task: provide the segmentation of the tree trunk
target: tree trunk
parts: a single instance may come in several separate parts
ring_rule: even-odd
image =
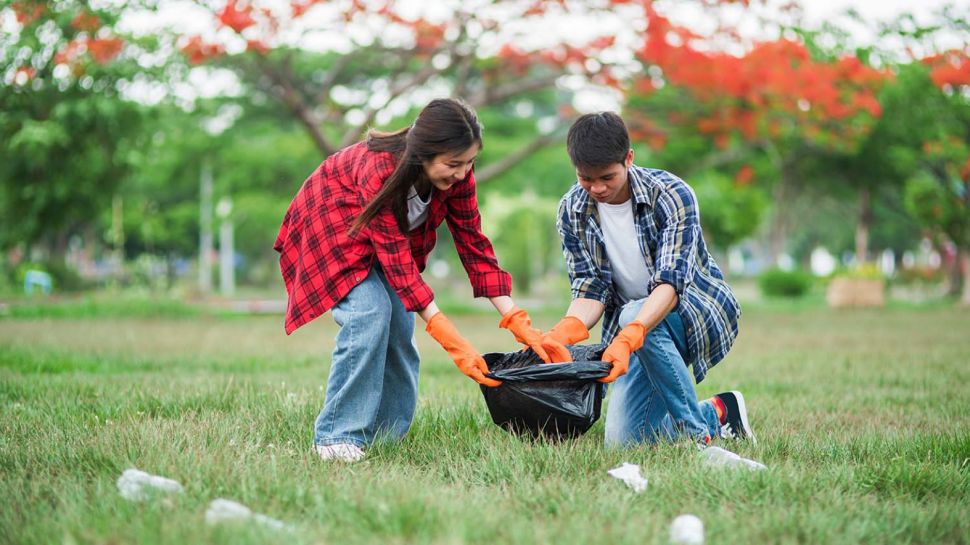
[[[857,265],[862,265],[868,261],[868,247],[871,227],[873,219],[873,213],[871,191],[867,188],[860,189],[859,214],[855,234],[855,247],[856,261]]]
[[[962,272],[962,294],[960,300],[960,305],[966,307],[970,307],[970,248],[958,248],[957,259],[960,264]]]
[[[933,240],[933,248],[938,252],[941,257],[940,267],[943,272],[943,292],[946,297],[956,298],[960,296],[963,275],[961,259],[962,251],[958,246],[954,246],[955,250],[952,256],[950,254],[950,239],[943,234]]]
[[[791,223],[790,216],[790,208],[793,186],[792,175],[787,163],[781,165],[780,171],[780,179],[773,192],[774,204],[774,212],[772,216],[768,249],[768,260],[771,266],[777,266],[784,249]]]

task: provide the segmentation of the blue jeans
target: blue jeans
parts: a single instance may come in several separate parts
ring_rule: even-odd
[[[336,339],[324,406],[316,420],[313,440],[318,446],[349,442],[363,448],[379,437],[394,440],[402,438],[410,428],[416,405],[418,385],[419,357],[413,337],[414,314],[406,311],[400,298],[389,284],[380,268],[375,266],[364,281],[359,284],[332,309],[334,319],[340,327]]]
[[[709,400],[698,402],[695,388],[686,363],[687,346],[683,323],[675,309],[648,334],[642,347],[631,355],[628,373],[614,380],[607,408],[605,436],[606,447],[615,447],[644,442],[655,442],[661,440],[675,440],[684,436],[703,442],[706,436],[715,437],[721,432],[715,408]],[[645,300],[641,299],[629,303],[621,309],[620,324],[626,324],[634,320]]]

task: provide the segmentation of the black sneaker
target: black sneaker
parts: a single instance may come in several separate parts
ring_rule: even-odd
[[[723,403],[726,410],[726,421],[721,427],[721,437],[731,439],[748,439],[756,445],[757,441],[752,431],[748,420],[746,408],[743,396],[739,391],[731,391],[729,392],[719,393],[715,397],[719,398]]]

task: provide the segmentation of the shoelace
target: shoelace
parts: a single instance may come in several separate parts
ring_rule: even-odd
[[[721,426],[721,437],[730,439],[734,439],[736,436],[733,430],[733,428],[730,422],[728,422]]]

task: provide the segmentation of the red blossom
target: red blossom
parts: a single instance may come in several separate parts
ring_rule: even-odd
[[[101,21],[99,17],[89,12],[83,12],[76,15],[70,24],[73,28],[84,32],[93,33],[101,27]]]
[[[55,54],[54,59],[55,64],[61,65],[64,64],[73,64],[83,49],[84,42],[80,40],[73,40]]]
[[[735,176],[735,185],[741,187],[749,185],[754,181],[754,168],[750,165],[743,165],[738,171]]]
[[[941,88],[948,85],[954,87],[970,85],[970,58],[964,51],[952,50],[944,54],[939,56],[930,63],[931,69],[930,76],[935,85]]]
[[[180,51],[187,57],[190,64],[197,65],[201,64],[208,60],[219,56],[225,53],[225,49],[221,45],[205,43],[201,36],[194,36],[187,39],[187,41],[180,47]]]
[[[109,62],[117,56],[122,50],[124,43],[121,39],[115,38],[101,38],[87,41],[87,48],[95,62],[102,64]]]
[[[263,42],[259,40],[247,40],[247,51],[253,51],[261,55],[266,55],[271,49]]]
[[[221,12],[218,17],[222,24],[232,29],[237,33],[242,33],[245,29],[255,25],[255,21],[252,16],[252,6],[248,5],[240,9],[236,0],[229,0]]]
[[[33,67],[27,66],[20,66],[15,72],[14,79],[14,83],[18,85],[23,85],[33,80],[36,75],[36,71]]]
[[[19,24],[26,27],[41,17],[45,11],[45,3],[28,0],[17,0],[11,3],[11,7],[15,13],[16,19]]]

